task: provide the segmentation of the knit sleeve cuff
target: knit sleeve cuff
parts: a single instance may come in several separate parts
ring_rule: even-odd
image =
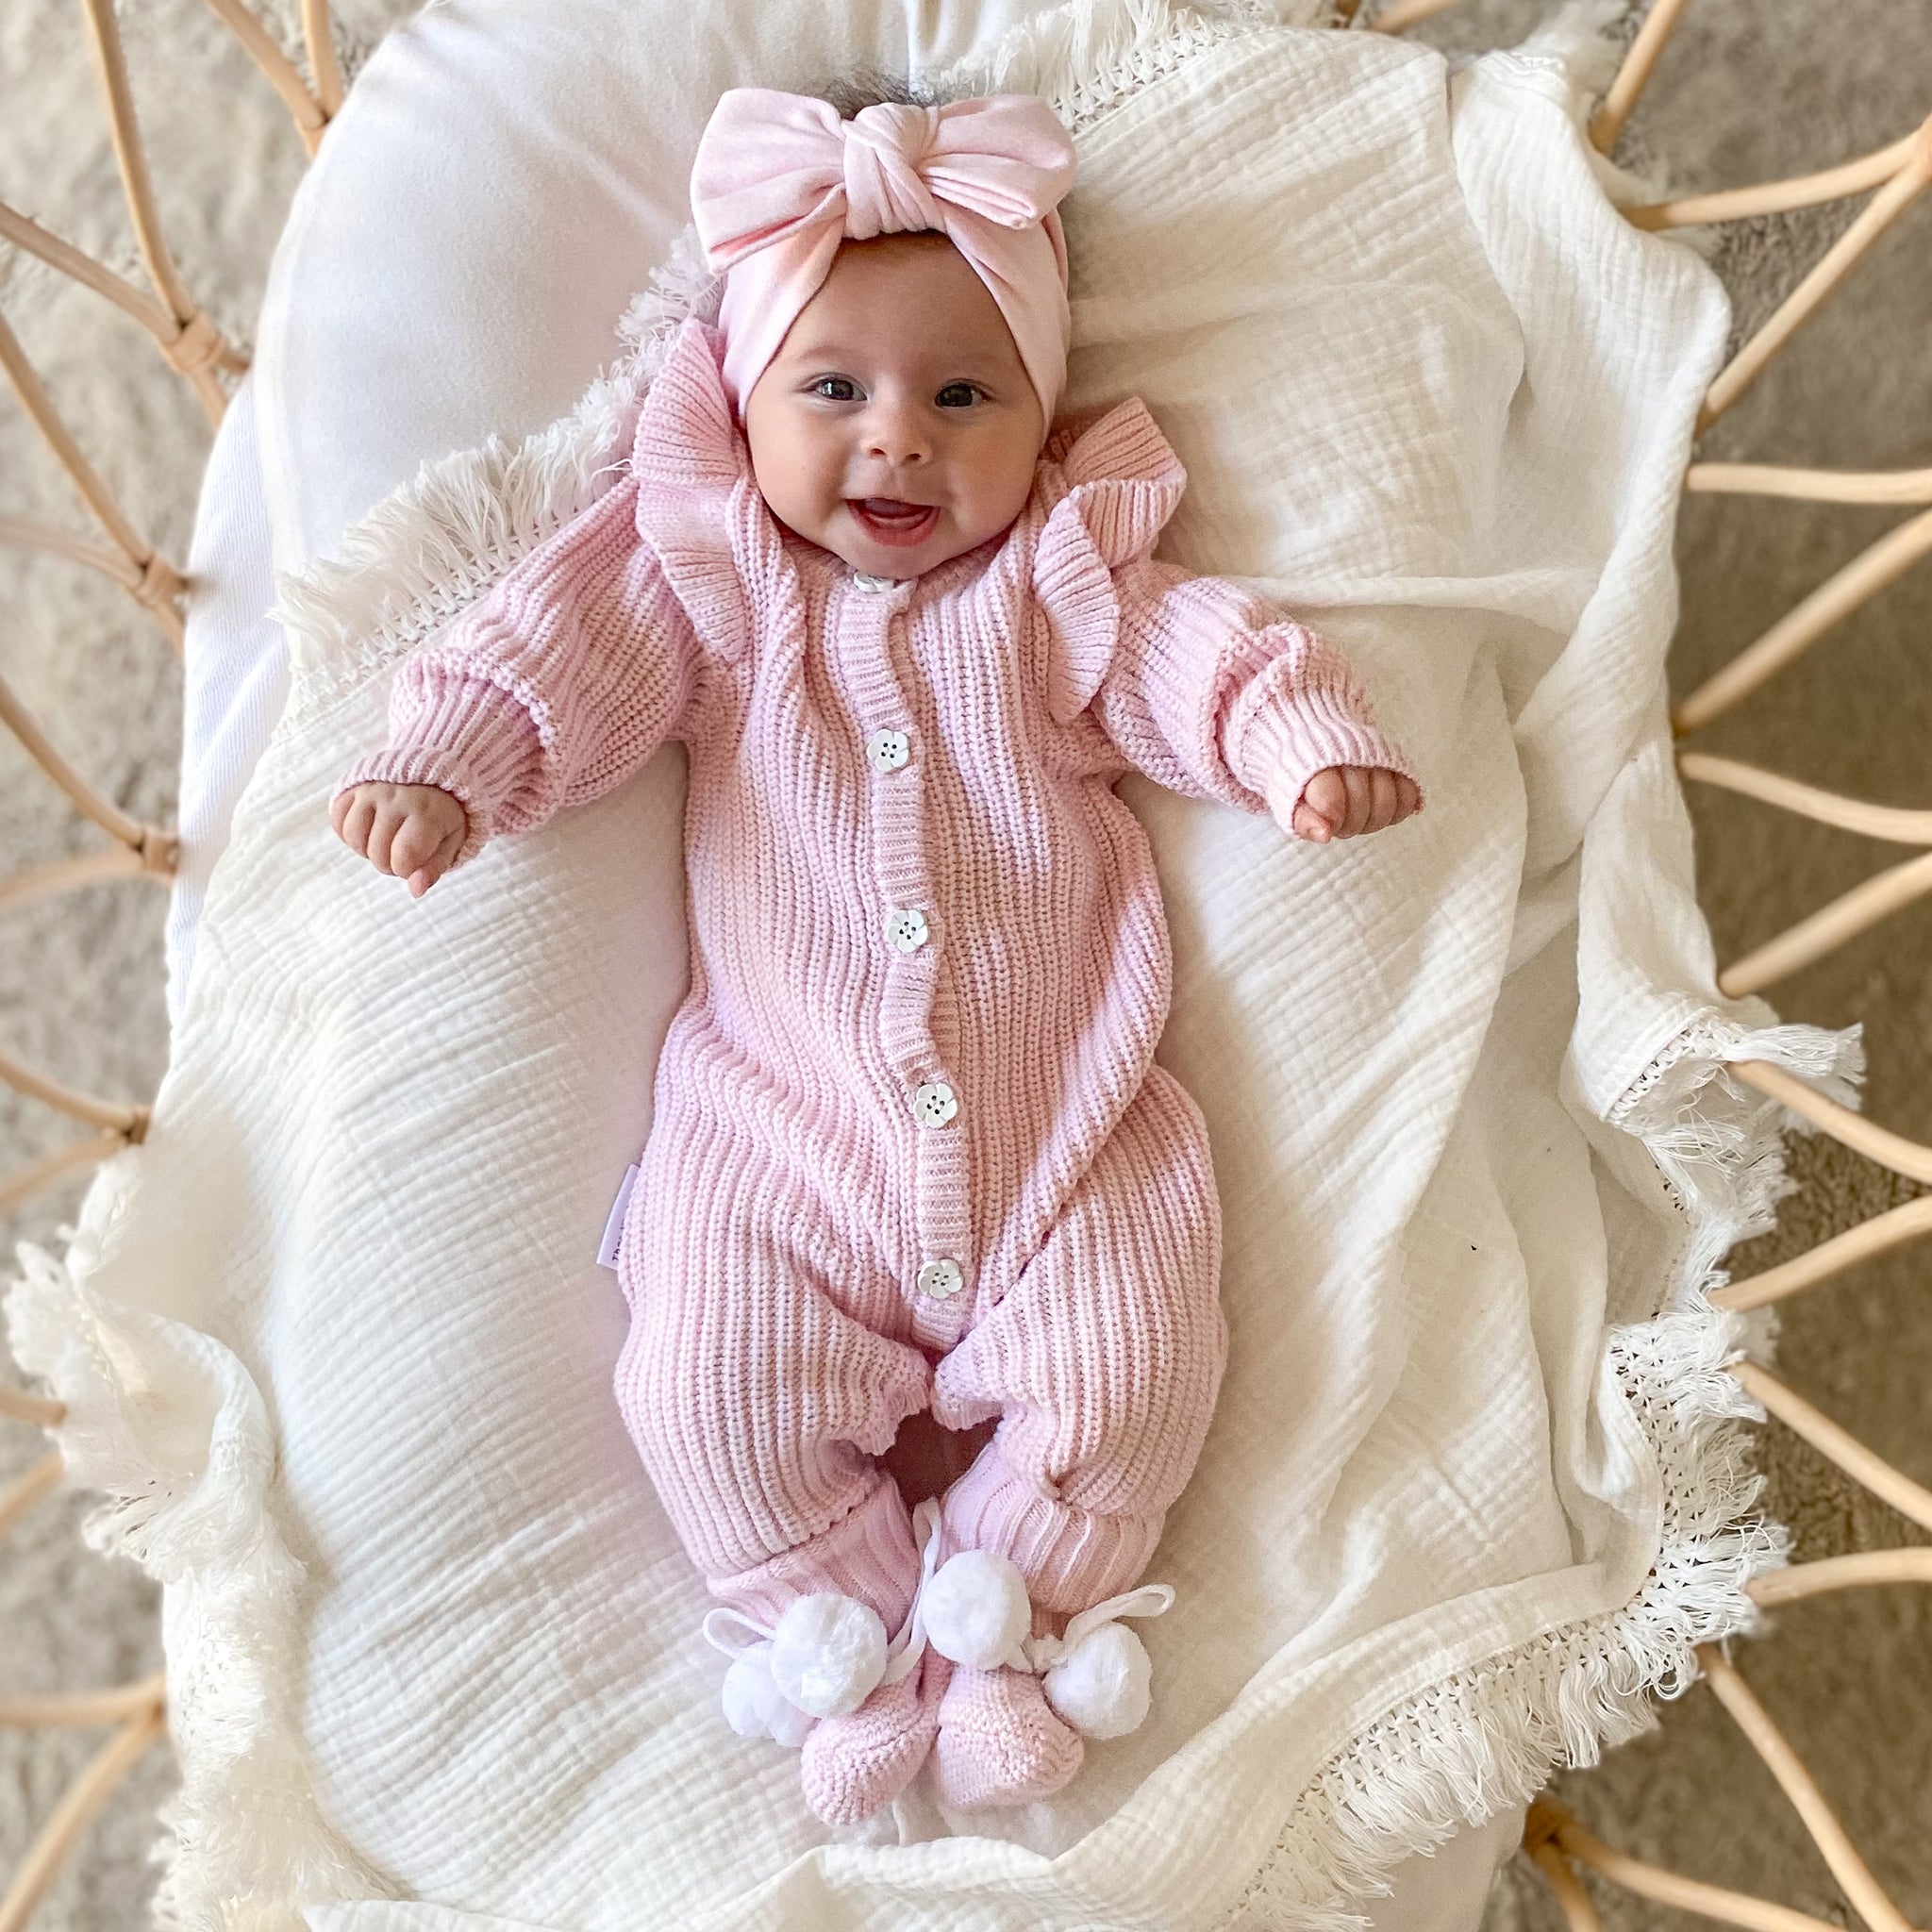
[[[515,802],[529,790],[541,753],[540,736],[527,712],[499,687],[486,679],[471,677],[441,682],[434,690],[405,691],[400,678],[391,707],[391,743],[358,760],[338,782],[330,802],[364,781],[432,786],[450,793],[464,807],[467,834],[449,868],[452,872],[468,861],[496,831],[515,830],[522,818]]]
[[[1310,633],[1302,632],[1301,646],[1277,658],[1264,675],[1255,679],[1227,724],[1224,741],[1229,766],[1242,782],[1263,796],[1274,818],[1294,837],[1293,816],[1309,781],[1324,769],[1350,766],[1388,770],[1417,783],[1420,806],[1421,783],[1409,759],[1382,734],[1364,689],[1340,654]]]

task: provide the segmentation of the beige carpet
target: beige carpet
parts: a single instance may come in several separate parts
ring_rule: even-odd
[[[1888,0],[1696,0],[1629,138],[1686,186],[1728,185],[1824,166],[1898,138],[1932,110],[1932,7]],[[1740,1664],[1806,1757],[1908,1918],[1932,1925],[1925,1790],[1932,1786],[1932,1592],[1894,1587],[1824,1600],[1782,1613],[1771,1641],[1739,1648]],[[186,276],[232,333],[245,339],[302,153],[277,103],[197,0],[145,0],[125,25],[170,233]],[[1932,465],[1932,196],[1902,221],[1850,287],[1709,439],[1706,455],[1871,468]],[[179,726],[179,671],[166,643],[116,590],[68,564],[0,549],[0,671],[107,795],[143,818],[171,819]],[[1845,1924],[1856,1924],[1764,1772],[1701,1687],[1598,1770],[1560,1779],[1562,1799],[1605,1836],[1633,1851]],[[1932,669],[1925,657],[1932,566],[1922,566],[1707,735],[1709,746],[1857,795],[1932,808]],[[133,885],[87,892],[0,923],[0,1044],[90,1091],[149,1095],[164,1063],[159,891]],[[185,552],[208,425],[136,328],[33,265],[0,259],[0,301],[130,514],[177,558]],[[0,14],[0,195],[121,266],[134,265],[76,9],[65,0],[9,0]],[[1932,1482],[1925,1257],[1907,1252],[1787,1306],[1783,1364],[1796,1386],[1922,1482]],[[15,1530],[0,1560],[0,1696],[107,1685],[156,1666],[153,1596],[140,1577],[80,1548],[77,1503],[61,1501]],[[1682,520],[1684,613],[1674,682],[1688,690],[1896,519],[1899,513],[1704,498]],[[1932,908],[1920,907],[1776,990],[1788,1017],[1871,1027],[1870,1111],[1890,1126],[1932,1141]],[[1694,796],[1705,900],[1725,958],[1751,947],[1900,854],[1713,793]],[[144,1922],[154,1813],[171,1780],[158,1750],[119,1795],[35,1920],[36,1932],[128,1932]],[[1762,1439],[1775,1510],[1796,1529],[1800,1557],[1912,1541],[1910,1529],[1774,1426]],[[1904,1198],[1911,1189],[1825,1142],[1795,1147],[1796,1192],[1777,1235],[1737,1261],[1750,1270]],[[0,1732],[0,1873],[8,1873],[98,1739]],[[1730,233],[1718,259],[1749,328],[1850,217],[1829,208]],[[99,846],[8,738],[0,733],[1,872]],[[58,475],[9,407],[0,408],[0,508],[79,522]],[[1455,49],[1514,40],[1543,12],[1541,0],[1469,0],[1425,34]],[[68,1139],[67,1125],[0,1087],[0,1174]],[[1534,1877],[1517,1865],[1498,1881],[1491,1932],[1541,1932],[1561,1923]],[[408,5],[353,0],[341,8],[349,63]],[[1688,1927],[1691,1920],[1599,1891],[1610,1932]],[[46,1241],[78,1199],[78,1185],[33,1204],[4,1233]],[[39,1453],[32,1431],[0,1424],[0,1481]],[[288,45],[295,42],[292,0],[265,9]]]

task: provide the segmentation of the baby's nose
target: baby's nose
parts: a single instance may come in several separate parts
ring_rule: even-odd
[[[869,456],[895,464],[918,463],[929,459],[932,445],[923,425],[910,411],[887,409],[870,412],[866,427],[866,451]]]

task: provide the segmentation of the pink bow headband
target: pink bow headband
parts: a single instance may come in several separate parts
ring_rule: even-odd
[[[841,241],[908,231],[942,230],[983,281],[1005,317],[1049,425],[1062,388],[1071,332],[1065,245],[1056,207],[1073,182],[1075,157],[1067,132],[1045,101],[1026,95],[992,95],[936,107],[873,105],[846,122],[824,101],[766,89],[735,89],[723,93],[700,141],[690,187],[695,225],[710,269],[728,272],[719,322],[725,340],[724,376],[739,411],[797,316],[824,281]]]

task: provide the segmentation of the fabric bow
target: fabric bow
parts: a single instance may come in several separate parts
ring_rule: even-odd
[[[867,108],[846,122],[824,101],[766,89],[735,89],[722,95],[699,143],[690,186],[694,223],[710,269],[729,273],[719,324],[726,339],[724,378],[739,409],[801,309],[823,284],[841,242],[925,229],[944,232],[994,296],[1050,424],[1063,380],[1071,331],[1064,242],[1056,209],[1073,181],[1076,160],[1069,135],[1045,101],[1027,95],[992,95],[931,107],[885,104]]]

